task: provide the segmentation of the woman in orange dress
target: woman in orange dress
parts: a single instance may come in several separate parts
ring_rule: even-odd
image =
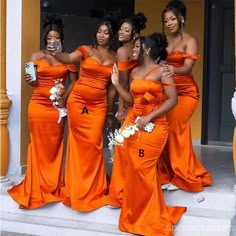
[[[135,58],[139,57],[140,64],[131,71],[131,80],[130,93],[122,87],[119,81],[118,70],[114,67],[112,75],[112,82],[115,86],[117,90],[126,102],[133,104],[130,113],[121,129],[124,129],[126,125],[135,125],[140,130],[125,140],[124,144],[127,151],[125,154],[127,161],[123,197],[119,222],[119,230],[126,232],[140,235],[157,236],[173,236],[173,226],[180,218],[187,208],[183,207],[167,207],[164,200],[158,173],[156,166],[167,139],[168,133],[168,123],[165,114],[175,106],[177,102],[177,95],[175,87],[173,84],[173,78],[167,77],[161,70],[160,61],[165,59],[167,55],[166,47],[167,43],[165,35],[160,33],[155,33],[149,36],[143,37],[136,41],[133,53]],[[155,125],[152,131],[148,132],[143,129],[150,121]],[[140,117],[138,121],[135,120]]]
[[[132,16],[121,21],[120,26],[118,33],[118,39],[122,46],[118,48],[117,52],[118,66],[120,73],[120,78],[122,86],[128,89],[130,80],[129,75],[131,69],[136,65],[136,61],[132,60],[133,58],[132,51],[134,47],[135,40],[140,36],[140,31],[145,29],[147,19],[145,15],[141,12],[140,12]],[[112,176],[109,188],[109,204],[117,207],[121,206],[122,197],[126,168],[126,159],[124,154],[126,151],[124,147],[117,146],[115,149],[114,159],[112,171]],[[116,117],[119,121],[123,122],[125,118],[126,114],[129,115],[128,109],[125,106],[123,98],[119,95],[118,113],[117,111]]]
[[[190,119],[197,106],[199,98],[199,94],[198,87],[193,78],[192,71],[195,61],[199,58],[198,51],[198,44],[196,39],[184,30],[185,19],[186,15],[186,8],[182,1],[175,0],[169,2],[162,13],[162,19],[163,25],[168,31],[168,52],[167,63],[174,66],[174,70],[173,70],[175,82],[177,86],[178,100],[178,105],[168,113],[168,120],[170,124],[170,129],[167,144],[159,162],[158,167],[161,176],[161,180],[163,189],[174,190],[180,188],[187,191],[202,191],[204,186],[212,184],[212,179],[210,174],[202,165],[196,157],[193,150],[190,126]]]
[[[77,78],[77,68],[74,66],[70,66],[62,64],[53,57],[44,57],[50,43],[55,42],[63,42],[63,27],[61,19],[55,16],[46,18],[44,25],[45,36],[44,37],[45,45],[47,49],[33,53],[31,59],[35,66],[37,80],[32,82],[29,74],[25,74],[25,79],[31,86],[35,86],[29,105],[28,112],[30,135],[30,141],[28,149],[27,170],[24,180],[19,184],[10,189],[8,192],[13,199],[20,205],[20,208],[31,209],[40,207],[48,203],[62,201],[65,195],[62,162],[63,164],[64,134],[65,118],[62,118],[60,123],[57,122],[59,117],[59,112],[58,108],[64,106],[68,95],[73,85]],[[53,102],[49,99],[50,95],[50,90],[55,84],[54,80],[60,78],[64,86],[68,75],[70,79],[70,84],[65,91],[62,91],[61,98],[58,102],[57,108],[53,106]]]
[[[67,102],[68,116],[68,139],[66,163],[65,181],[66,189],[66,196],[63,202],[65,205],[70,206],[73,210],[82,211],[91,211],[101,207],[107,204],[107,188],[106,173],[103,150],[103,127],[107,118],[107,126],[111,128],[111,120],[112,116],[111,109],[113,104],[108,95],[111,82],[111,73],[113,64],[116,62],[116,53],[112,49],[112,41],[114,37],[114,30],[110,21],[106,19],[99,24],[96,34],[96,41],[95,45],[87,45],[78,47],[73,53],[56,53],[54,57],[64,63],[76,63],[80,62],[80,70],[79,79],[75,84],[69,97]]]

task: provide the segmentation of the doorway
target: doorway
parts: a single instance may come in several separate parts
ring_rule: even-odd
[[[234,46],[234,0],[209,0],[205,2],[205,20],[206,18],[205,29],[204,56],[204,67],[203,98],[202,133],[202,144],[232,146],[232,141],[233,133],[236,122],[231,110],[231,99],[235,89],[235,73],[234,69],[235,65]]]

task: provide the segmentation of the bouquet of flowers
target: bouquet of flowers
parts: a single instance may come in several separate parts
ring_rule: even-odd
[[[137,122],[140,118],[141,117],[137,117],[134,123],[134,125],[128,125],[123,128],[118,130],[117,129],[113,132],[115,133],[109,132],[108,136],[107,136],[109,141],[108,146],[111,155],[111,159],[113,162],[114,154],[114,149],[116,145],[122,146],[124,142],[125,139],[130,137],[130,136],[135,134],[136,131],[140,132],[139,131],[138,127],[136,125]],[[150,122],[144,126],[144,130],[149,133],[152,132],[153,128],[155,127],[154,123]]]
[[[58,102],[61,98],[62,90],[64,89],[64,85],[62,83],[63,79],[61,78],[59,78],[54,80],[55,84],[56,85],[52,87],[49,92],[51,94],[49,98],[52,102],[53,100],[53,105],[59,112],[59,117],[57,123],[60,123],[62,118],[63,117],[67,116],[67,109],[65,107],[61,108],[58,107],[59,103]]]

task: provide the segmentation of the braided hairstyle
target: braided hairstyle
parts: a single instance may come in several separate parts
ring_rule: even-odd
[[[145,29],[146,27],[147,18],[144,14],[143,12],[138,12],[138,13],[128,18],[123,19],[120,24],[120,26],[124,23],[126,22],[127,23],[131,25],[132,30],[131,34],[131,38],[130,40],[131,42],[134,38],[135,40],[134,35],[136,34],[140,34],[141,30]]]
[[[167,49],[168,44],[166,36],[164,33],[153,33],[153,34],[146,36],[144,36],[140,37],[140,48],[139,61],[142,57],[143,59],[144,48],[150,48],[150,50],[149,54],[150,58],[158,64],[159,63],[165,60],[168,54]]]
[[[178,21],[180,31],[180,33],[185,23],[186,17],[186,7],[184,3],[180,0],[170,0],[167,4],[165,8],[162,12],[161,16],[162,22],[162,29],[164,33],[165,23],[165,13],[169,11],[173,12],[173,13],[176,17]]]
[[[62,45],[63,45],[64,39],[64,35],[63,28],[64,28],[62,20],[59,16],[55,15],[50,15],[46,16],[43,22],[43,26],[42,24],[43,30],[43,35],[44,45],[46,48],[47,42],[47,37],[49,32],[51,31],[55,31],[59,33]]]

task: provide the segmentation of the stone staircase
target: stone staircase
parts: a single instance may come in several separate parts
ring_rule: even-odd
[[[186,192],[181,190],[171,191],[163,190],[167,205],[172,205],[187,206],[187,211],[175,227],[175,236],[236,236],[236,178],[233,170],[232,153],[232,149],[228,148],[214,147],[194,147],[197,153],[205,167],[209,170],[213,177],[214,183],[211,187],[205,188],[203,192],[193,193]],[[125,235],[131,235],[122,232],[117,228],[120,213],[120,209],[114,209],[107,207],[103,207],[95,211],[87,213],[83,213],[74,211],[60,203],[49,204],[41,208],[33,210],[26,210],[18,209],[18,205],[10,198],[6,192],[7,188],[1,188],[0,198],[1,231],[5,231],[44,236],[102,236]],[[108,173],[111,173],[111,168],[112,164],[106,159]],[[21,180],[12,178],[16,183]]]
[[[95,211],[87,213],[83,213],[74,211],[60,203],[49,204],[41,208],[33,210],[26,210],[18,209],[18,205],[10,198],[6,192],[2,191],[1,196],[1,230],[6,231],[45,236],[72,236],[76,235],[89,236],[96,236],[129,235],[118,230],[117,226],[119,217],[120,209],[114,209],[107,207],[103,207]],[[190,193],[179,190],[173,191],[164,191],[165,198],[168,205],[180,205],[189,207],[187,211],[176,226],[175,231],[175,236],[236,236],[236,226],[235,213],[236,205],[234,192],[230,193],[223,193],[211,192],[207,189],[200,193]]]

